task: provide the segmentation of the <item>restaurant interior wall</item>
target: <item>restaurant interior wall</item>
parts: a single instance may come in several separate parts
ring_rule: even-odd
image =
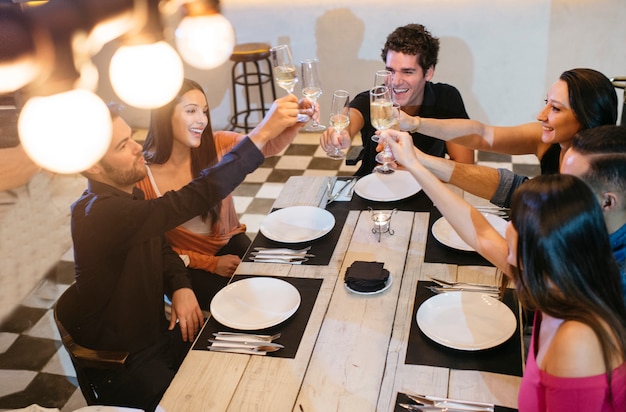
[[[576,67],[592,67],[611,77],[626,75],[626,54],[622,51],[626,32],[626,3],[622,0],[423,0],[394,0],[384,3],[367,0],[300,0],[296,2],[285,0],[221,0],[222,12],[234,25],[239,43],[261,41],[273,44],[286,43],[290,45],[296,61],[312,57],[320,59],[324,93],[320,99],[323,123],[326,118],[333,89],[346,88],[353,95],[371,85],[374,71],[383,67],[380,50],[388,33],[398,26],[414,22],[422,23],[441,39],[440,59],[434,81],[454,84],[461,91],[471,117],[488,123],[504,125],[532,121],[542,106],[546,91],[562,71]],[[40,176],[8,197],[35,195],[47,209],[41,211],[19,208],[20,216],[1,216],[4,233],[19,233],[19,238],[2,236],[0,248],[3,257],[9,256],[0,275],[2,304],[0,319],[31,290],[36,281],[69,245],[67,204],[78,197],[85,185],[80,176],[57,177],[53,182],[72,190],[60,190],[48,182],[50,176]],[[207,91],[214,129],[226,128],[231,111],[230,88],[230,61],[215,69],[203,72],[186,65],[186,76],[200,81]],[[101,75],[98,92],[105,101],[117,100],[107,78],[108,64],[117,44],[111,43],[94,58]],[[128,106],[124,115],[132,126],[139,129],[147,127],[149,112]],[[20,222],[39,231],[9,230]],[[621,104],[624,95],[621,90],[618,94]],[[35,222],[31,216],[40,216]],[[66,193],[75,194],[67,199]]]
[[[386,37],[396,27],[410,23],[422,23],[441,40],[441,50],[433,81],[453,84],[461,91],[470,117],[492,124],[511,125],[534,120],[543,103],[547,90],[563,71],[577,67],[591,67],[610,77],[626,75],[626,53],[622,52],[626,36],[626,2],[618,0],[393,0],[389,2],[342,0],[221,0],[222,12],[234,26],[238,43],[263,41],[273,45],[287,43],[291,47],[295,63],[307,58],[319,58],[324,93],[319,100],[323,122],[327,119],[332,91],[341,88],[355,94],[367,88],[373,81],[373,71],[385,67],[379,54]],[[232,107],[229,77],[232,62],[228,61],[215,69],[201,71],[185,65],[185,75],[198,81],[207,89],[214,129],[227,128]],[[106,68],[116,45],[110,45],[95,58],[101,70],[100,93],[107,100],[117,100],[106,77]],[[147,127],[148,111],[127,107],[126,116],[134,127]]]

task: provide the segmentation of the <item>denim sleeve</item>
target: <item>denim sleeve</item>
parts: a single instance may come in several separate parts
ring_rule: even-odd
[[[503,207],[510,207],[511,198],[514,191],[523,183],[528,180],[527,176],[518,175],[507,169],[498,168],[498,171],[500,179],[496,191],[490,201],[493,204]]]

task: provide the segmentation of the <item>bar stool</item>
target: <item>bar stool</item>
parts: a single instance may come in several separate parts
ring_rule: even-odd
[[[232,85],[233,115],[230,120],[231,130],[238,129],[243,129],[246,133],[253,129],[262,119],[268,110],[272,102],[276,99],[276,95],[272,72],[272,66],[269,59],[270,53],[270,45],[263,43],[243,43],[235,46],[232,54],[229,59],[234,62],[231,73]],[[245,107],[239,109],[237,101],[237,92],[238,86],[243,89],[245,96]],[[266,107],[264,88],[265,83],[270,83],[272,99]],[[259,95],[259,104],[254,108],[250,97],[251,92],[255,87]],[[249,118],[252,113],[261,113],[260,117],[256,120],[251,122]]]

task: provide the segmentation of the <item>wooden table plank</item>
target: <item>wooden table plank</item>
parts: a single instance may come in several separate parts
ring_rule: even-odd
[[[305,411],[352,410],[364,411],[375,411],[385,366],[385,355],[388,350],[398,294],[400,289],[411,229],[413,212],[398,212],[391,220],[396,230],[394,235],[383,234],[380,244],[372,231],[372,222],[368,211],[361,213],[353,235],[325,318],[297,402],[298,407]],[[384,262],[393,277],[392,287],[381,295],[363,296],[355,294],[345,289],[343,279],[346,269],[356,260]]]

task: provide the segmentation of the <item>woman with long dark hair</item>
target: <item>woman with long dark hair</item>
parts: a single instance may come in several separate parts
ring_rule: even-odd
[[[544,107],[537,116],[538,121],[514,126],[490,126],[474,120],[462,119],[438,119],[413,117],[402,114],[400,130],[417,130],[421,133],[477,150],[512,155],[534,155],[539,160],[542,174],[558,173],[563,156],[578,131],[605,125],[615,125],[617,118],[617,95],[614,87],[608,78],[596,70],[585,68],[577,68],[563,72],[548,91]],[[473,194],[489,200],[495,204],[509,208],[512,192],[528,178],[503,168],[497,169],[486,166],[459,163],[417,152],[420,162],[443,181],[453,184]]]
[[[579,177],[557,174],[540,176],[524,183],[514,193],[511,204],[511,219],[504,239],[478,211],[453,192],[418,161],[409,134],[392,130],[382,134],[390,146],[398,162],[407,168],[433,202],[463,239],[513,281],[521,303],[527,309],[536,311],[531,344],[518,402],[520,411],[626,411],[626,309],[622,295],[620,273],[612,251],[602,211],[593,191]]]
[[[177,190],[199,175],[201,170],[219,161],[223,155],[245,138],[243,134],[230,131],[212,131],[206,96],[201,86],[193,80],[185,79],[176,97],[168,104],[151,112],[150,127],[144,145],[144,156],[147,162],[148,176],[138,184],[148,198],[155,198],[170,190]],[[220,204],[203,216],[199,216],[166,233],[166,237],[172,246],[188,263],[194,291],[202,308],[207,309],[214,294],[226,284],[236,269],[250,244],[245,225],[239,222],[231,193]],[[277,154],[291,142],[303,124],[299,123],[285,130],[279,127],[277,120],[285,116],[297,116],[300,106],[296,96],[288,95],[275,101],[266,116],[248,135],[269,134],[278,137],[264,148],[263,152],[266,157]]]

